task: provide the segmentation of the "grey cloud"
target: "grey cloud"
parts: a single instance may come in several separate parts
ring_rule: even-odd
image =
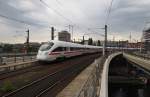
[[[18,4],[23,4],[21,0],[1,0],[0,3],[0,13],[9,17],[24,21],[31,24],[31,26],[29,26],[9,20],[0,17],[0,20],[5,23],[6,27],[8,27],[9,31],[14,31],[20,29],[25,29],[29,27],[33,30],[33,36],[36,36],[44,30],[46,26],[47,30],[49,26],[53,25],[57,27],[62,29],[66,29],[66,27],[63,27],[69,24],[69,22],[65,20],[60,16],[53,11],[53,10],[49,9],[40,2],[40,0],[27,0],[32,5],[20,5]],[[73,21],[75,24],[75,31],[80,32],[81,34],[85,33],[87,28],[104,27],[104,25],[106,17],[106,7],[108,7],[110,2],[104,3],[104,1],[102,0],[59,0],[59,6],[55,0],[45,0],[46,3],[56,9],[66,17]],[[109,32],[117,32],[121,35],[128,34],[131,32],[136,32],[136,34],[140,37],[144,23],[148,18],[150,15],[149,3],[140,3],[136,2],[139,0],[114,0],[114,4],[113,5],[112,10],[109,21]],[[104,32],[100,30],[99,30],[96,32]],[[26,8],[26,6],[28,7],[30,8]],[[0,36],[2,35],[4,34],[0,34]],[[1,26],[0,29],[2,29]],[[50,3],[52,2],[53,4]],[[33,38],[36,39],[35,37]]]
[[[130,4],[130,0],[126,0],[124,1],[120,1],[119,6],[114,9],[113,9],[111,17],[111,21],[110,24],[112,24],[112,29],[115,31],[124,32],[128,32],[132,31],[139,32],[139,35],[142,31],[142,29],[144,24],[143,24],[146,19],[146,17],[149,17],[150,16],[149,12],[150,10],[148,5],[144,6],[146,5],[141,6],[143,5],[136,5]]]
[[[19,7],[17,10],[17,7],[14,7],[9,4],[11,1],[16,2],[14,1],[19,2],[19,0],[9,0],[7,1],[3,0],[1,1],[0,2],[0,14],[1,14],[8,17],[18,20],[25,22],[25,24],[27,24],[40,27],[41,26],[43,25],[41,24],[40,24],[42,20],[37,20],[36,18],[32,17],[27,17],[27,15],[31,12],[33,11],[31,10],[25,11],[25,12],[19,9]],[[22,24],[18,25],[20,24],[17,23],[11,20],[9,20],[5,19],[5,22],[10,24],[11,22],[12,24],[12,26],[16,27],[16,28]],[[23,23],[22,25],[24,25]]]

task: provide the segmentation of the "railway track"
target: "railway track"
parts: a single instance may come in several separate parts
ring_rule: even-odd
[[[48,67],[49,69],[49,67],[53,67],[53,65],[54,65],[65,62],[69,60],[72,60],[73,58],[69,58],[68,60],[60,61],[54,61],[50,63],[43,63],[39,63],[37,60],[34,64],[36,65],[31,65],[31,66],[19,69],[11,71],[5,72],[0,73],[0,81],[4,79],[11,78],[9,77],[14,77],[25,73],[28,72],[36,71],[41,69],[45,69],[43,68]],[[82,55],[78,57],[82,57],[85,55]],[[77,57],[73,57],[75,58],[73,59],[77,59]],[[50,64],[52,65],[50,66],[49,64]]]
[[[36,71],[42,69],[44,69],[46,67],[53,67],[48,65],[50,64],[53,65],[58,63],[60,61],[54,61],[50,63],[39,63],[37,60],[34,64],[36,65],[31,65],[31,66],[19,69],[11,71],[5,72],[0,73],[0,81],[4,79],[5,79],[16,76],[23,74],[27,72]],[[68,60],[63,60],[66,61]]]
[[[84,65],[79,67],[79,65],[76,65],[74,66],[60,70],[58,71],[43,77],[25,86],[11,93],[4,96],[2,97],[40,97],[45,93],[55,86],[56,85],[62,83],[60,82],[66,79],[70,76],[75,73],[76,73],[80,72],[78,71],[84,68],[86,66]]]
[[[11,71],[5,72],[0,73],[0,80],[1,80],[11,77],[21,74],[25,73],[29,71],[34,70],[38,68],[39,68],[43,67],[39,64],[38,63],[39,62],[33,63],[37,65],[34,65],[32,67],[32,65],[28,67],[23,68]]]
[[[56,86],[65,80],[68,79],[69,75],[71,78],[74,74],[75,75],[84,68],[97,57],[98,57],[98,53],[97,55],[95,54],[96,55],[91,55],[90,54],[91,58],[82,58],[83,57],[87,57],[85,56],[80,56],[79,58],[69,59],[71,63],[73,59],[74,61],[75,59],[75,61],[80,59],[81,58],[82,60],[82,62],[78,61],[77,63],[76,61],[74,65],[70,63],[70,66],[66,65],[59,65],[59,68],[61,67],[62,69],[58,69],[54,71],[56,72],[50,72],[50,73],[45,75],[45,76],[40,78],[40,79],[32,81],[32,82],[12,92],[3,96],[4,97],[42,97],[43,94],[48,91],[52,88]],[[67,60],[62,62],[60,63],[62,64],[67,64],[70,62]],[[85,61],[85,66],[84,65],[80,66],[78,66],[84,63]],[[47,65],[44,65],[45,68],[47,68]],[[65,66],[66,66],[66,68],[62,68]],[[61,64],[59,63],[54,63],[57,64]],[[86,60],[87,60],[89,61],[86,62]],[[50,67],[52,67],[51,65]]]
[[[51,63],[40,63],[37,61],[34,63],[32,63],[36,65],[34,65],[28,66],[23,68],[11,71],[5,72],[0,73],[0,81],[5,80],[3,79],[11,78],[16,76],[21,75],[28,72],[38,71],[39,70],[47,68],[45,67],[51,68],[49,67],[53,67],[54,64],[55,66],[58,62],[59,61],[55,61]],[[52,65],[49,65],[50,64]]]

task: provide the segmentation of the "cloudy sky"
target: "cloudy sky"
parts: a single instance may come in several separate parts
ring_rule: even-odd
[[[95,29],[98,28],[102,28],[104,27],[108,11],[109,5],[110,7],[111,0],[42,0],[42,2],[39,0],[0,0],[0,42],[15,43],[21,42],[25,42],[26,36],[26,30],[30,28],[30,41],[37,42],[47,41],[50,40],[51,35],[50,34],[50,27],[54,26],[56,30],[55,34],[57,38],[57,33],[62,30],[68,30],[68,25],[74,25],[74,34],[73,38],[77,39],[75,40],[80,40],[85,33],[85,37],[87,38],[91,37],[96,40],[97,39],[103,40],[103,37],[99,34],[103,34],[105,32],[101,29]],[[148,22],[150,22],[150,0],[114,0],[113,5],[111,11],[110,17],[108,21],[108,36],[109,40],[112,40],[114,36],[116,41],[117,40],[129,40],[129,36],[131,32],[132,38],[132,40],[140,40],[142,34],[142,30],[146,27],[148,26]]]

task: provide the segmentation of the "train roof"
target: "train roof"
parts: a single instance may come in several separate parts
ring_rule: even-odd
[[[102,46],[97,46],[85,45],[74,43],[62,41],[55,40],[51,40],[48,42],[53,42],[54,44],[59,46],[66,47],[66,46],[69,47],[73,47],[86,48],[102,48]]]
[[[86,45],[79,44],[75,43],[62,41],[56,40],[51,40],[47,42],[52,42],[55,44],[53,45],[64,47],[73,47],[86,48],[104,48],[102,46],[98,46]],[[133,48],[119,47],[106,47],[109,49],[127,49],[132,50],[139,49],[141,48]]]

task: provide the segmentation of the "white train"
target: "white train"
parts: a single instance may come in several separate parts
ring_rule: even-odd
[[[87,53],[93,53],[97,52],[102,51],[102,47],[101,46],[97,46],[83,45],[75,43],[67,42],[60,41],[54,40],[52,40],[42,45],[41,46],[39,49],[37,56],[37,60],[42,61],[51,61],[55,60],[59,58],[65,58],[81,55]]]

